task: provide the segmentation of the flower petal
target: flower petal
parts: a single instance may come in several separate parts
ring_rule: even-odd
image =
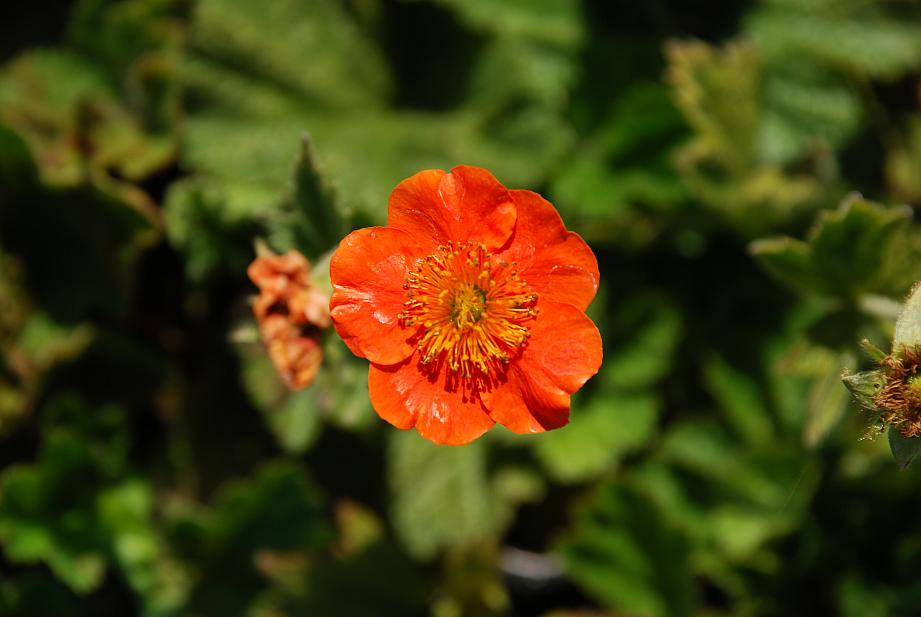
[[[459,445],[471,442],[486,432],[494,423],[487,414],[478,398],[465,397],[461,391],[448,389],[445,385],[445,371],[441,371],[435,379],[420,370],[416,356],[394,366],[383,366],[372,364],[369,371],[369,391],[373,407],[382,418],[398,428],[409,428],[413,425],[422,436],[438,444]]]
[[[582,310],[586,309],[597,292],[599,277],[598,264],[593,252],[578,234],[566,230],[560,217],[553,205],[534,192],[523,190],[514,190],[509,192],[517,206],[518,219],[514,236],[508,249],[501,253],[500,257],[509,262],[518,262],[518,273],[544,300],[571,304]]]
[[[409,232],[432,248],[450,241],[464,243],[469,240],[482,243],[493,250],[507,243],[515,227],[516,209],[507,189],[489,172],[479,167],[459,166],[447,174],[440,170],[423,171],[401,182],[390,195],[388,226]]]
[[[569,421],[570,395],[576,391],[599,370],[602,360],[602,346],[599,332],[590,319],[580,310],[569,304],[542,301],[538,304],[540,312],[531,329],[531,336],[520,357],[512,360],[507,375],[507,381],[481,396],[491,418],[517,433],[534,433],[561,427]]]
[[[330,261],[330,273],[333,291],[330,301],[330,314],[337,331],[349,348],[357,355],[382,364],[394,364],[408,357],[414,349],[406,340],[414,333],[402,325],[398,317],[406,299],[403,287],[408,272],[422,250],[410,235],[400,230],[378,227],[356,230],[343,239]]]

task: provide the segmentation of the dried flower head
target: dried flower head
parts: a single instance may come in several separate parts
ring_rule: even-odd
[[[320,341],[322,330],[330,326],[328,297],[310,281],[310,264],[302,254],[293,250],[281,255],[270,253],[256,258],[250,265],[247,272],[252,282],[261,290],[253,305],[253,312],[259,324],[260,334],[275,367],[285,383],[293,389],[305,388],[311,384],[319,371],[323,355]]]
[[[904,437],[921,437],[921,347],[902,347],[897,353],[884,357],[880,363],[881,379],[879,383],[878,392],[873,399],[873,405],[880,414],[880,423],[885,426],[895,426]]]

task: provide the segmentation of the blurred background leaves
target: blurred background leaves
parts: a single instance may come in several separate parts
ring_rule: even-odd
[[[914,575],[921,560],[916,468],[898,472],[885,437],[864,439],[872,416],[850,401],[838,378],[872,365],[857,354],[857,340],[888,348],[901,302],[920,277],[921,237],[912,210],[921,204],[921,2],[762,0],[742,3],[452,0],[82,0],[71,2],[9,4],[0,26],[0,612],[11,617],[134,615],[161,617],[407,616],[914,615],[921,590]],[[255,332],[245,271],[259,243],[308,255],[318,287],[327,288],[328,253],[350,229],[385,222],[388,191],[416,170],[484,165],[509,187],[537,190],[555,202],[568,226],[588,239],[599,258],[603,286],[589,311],[605,338],[605,364],[575,399],[569,427],[526,439],[499,429],[465,448],[441,448],[379,422],[368,403],[365,367],[331,334],[323,340],[325,364],[311,389],[290,393],[276,375]]]

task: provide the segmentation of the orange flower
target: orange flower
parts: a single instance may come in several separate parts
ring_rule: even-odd
[[[282,255],[270,254],[256,258],[250,265],[247,272],[250,279],[261,291],[253,305],[253,312],[259,323],[261,336],[276,369],[287,385],[293,389],[305,388],[311,384],[319,370],[323,356],[320,341],[321,329],[329,327],[328,298],[311,283],[310,276],[310,265],[304,256],[293,250]]]
[[[567,231],[554,207],[535,192],[506,189],[485,169],[461,166],[448,173],[438,170],[423,171],[400,183],[390,196],[388,226],[359,229],[343,239],[331,260],[332,297],[329,310],[338,333],[356,355],[370,359],[369,386],[371,401],[379,416],[399,428],[416,427],[420,434],[436,443],[461,444],[475,440],[497,422],[518,433],[542,432],[568,423],[570,396],[598,371],[602,358],[600,334],[584,313],[597,291],[599,273],[593,252],[577,234]]]

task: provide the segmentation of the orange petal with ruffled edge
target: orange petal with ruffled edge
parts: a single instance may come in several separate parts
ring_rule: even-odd
[[[398,319],[406,297],[403,287],[407,274],[423,251],[412,236],[401,230],[379,227],[356,230],[342,240],[330,262],[330,275],[333,286],[333,293],[330,300],[330,314],[337,331],[352,352],[380,364],[394,364],[406,359],[413,351],[413,347],[406,341],[413,332],[404,327]]]
[[[440,170],[423,171],[401,182],[391,193],[388,214],[388,227],[399,229],[412,233],[418,241],[432,248],[452,241],[461,244],[471,241],[484,244],[487,248],[494,249],[501,247],[507,242],[515,227],[516,209],[507,189],[487,170],[475,167],[459,166],[447,174]]]
[[[435,380],[419,369],[417,357],[412,357],[400,364],[393,366],[380,366],[373,363],[369,370],[369,389],[372,405],[380,417],[398,428],[407,429],[414,426],[421,435],[437,444],[460,445],[474,441],[494,425],[478,398],[465,396],[459,391],[450,391],[445,386],[445,371],[441,371]]]
[[[509,366],[506,381],[493,390],[481,396],[491,418],[516,433],[534,433],[561,427],[569,422],[570,396],[600,369],[602,358],[602,345],[599,332],[591,320],[573,305],[543,301],[539,304],[541,312],[533,323],[530,339],[519,357],[513,359]]]
[[[518,217],[515,233],[510,246],[498,256],[508,262],[517,262],[519,274],[539,296],[542,302],[559,302],[571,304],[583,310],[588,307],[597,292],[600,275],[596,258],[584,240],[575,232],[567,231],[554,206],[534,192],[523,190],[511,190],[510,194],[517,207]]]

